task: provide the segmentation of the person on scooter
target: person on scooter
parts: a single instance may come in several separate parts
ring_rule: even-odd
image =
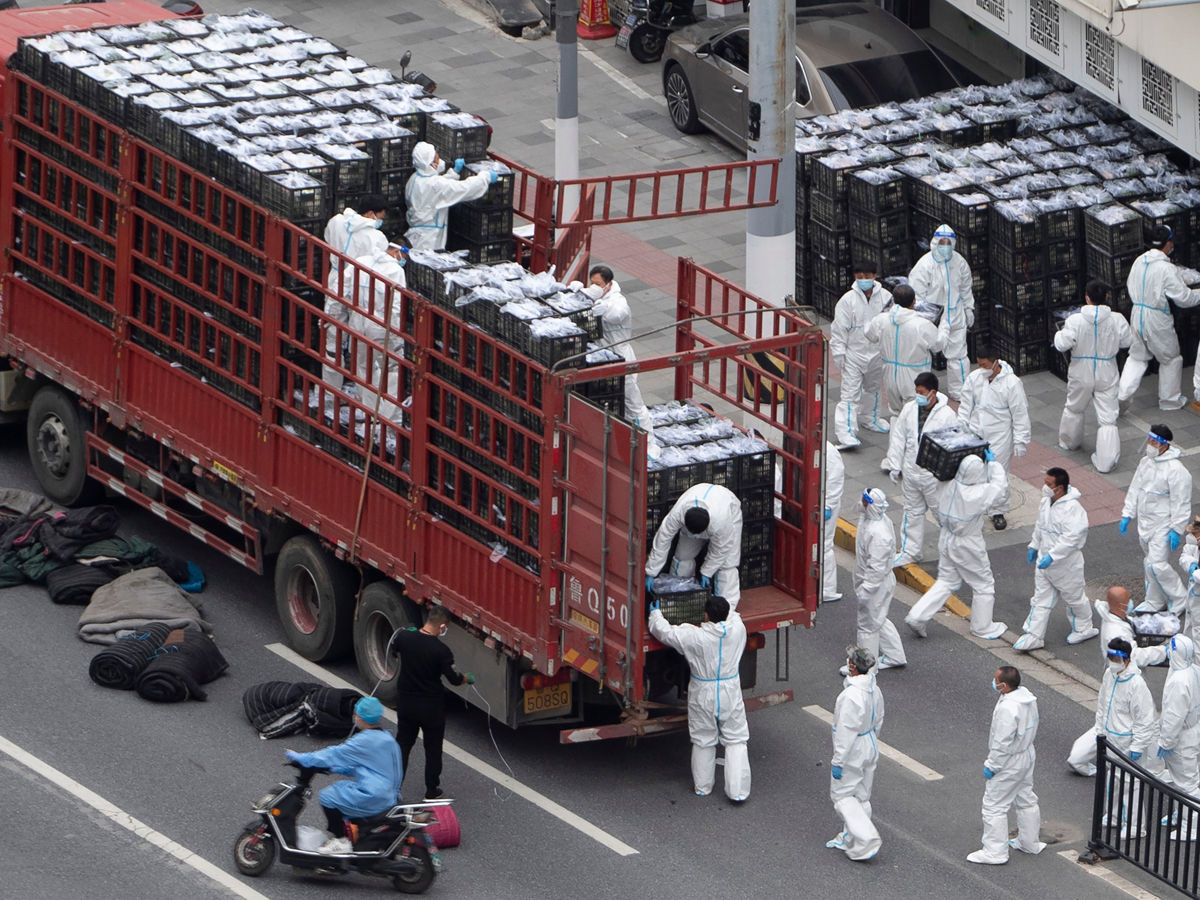
[[[327,768],[336,773],[350,775],[350,779],[335,782],[321,789],[318,795],[332,836],[317,851],[323,854],[340,854],[353,852],[353,845],[346,832],[344,819],[367,818],[383,813],[398,801],[403,777],[402,759],[396,741],[379,727],[384,711],[382,703],[375,697],[363,697],[354,706],[354,724],[359,731],[343,743],[308,753],[286,750],[286,757],[291,761],[308,768]]]

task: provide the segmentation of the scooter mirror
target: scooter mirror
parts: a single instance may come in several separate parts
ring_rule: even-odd
[[[402,75],[410,62],[412,57],[412,54],[410,50],[406,50],[402,55],[399,63],[402,70]]]

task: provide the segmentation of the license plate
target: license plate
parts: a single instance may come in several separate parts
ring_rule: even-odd
[[[534,714],[571,707],[571,682],[566,682],[560,684],[525,690],[524,695],[524,714]]]
[[[615,44],[617,48],[622,49],[627,48],[632,31],[637,23],[637,16],[634,14],[629,14],[626,18],[618,33]]]

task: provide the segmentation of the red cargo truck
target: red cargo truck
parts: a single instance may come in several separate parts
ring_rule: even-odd
[[[773,443],[778,466],[771,583],[743,591],[740,610],[752,635],[742,681],[754,686],[756,653],[768,633],[814,622],[820,556],[823,338],[796,309],[774,309],[689,260],[679,260],[676,353],[627,365],[548,368],[461,317],[461,310],[380,280],[344,257],[340,270],[382,305],[359,311],[397,338],[376,344],[327,314],[326,266],[333,251],[311,235],[27,74],[0,66],[4,78],[0,184],[0,246],[4,247],[0,349],[7,362],[0,400],[8,412],[26,407],[29,457],[45,493],[64,504],[84,502],[104,489],[120,494],[256,572],[274,570],[275,601],[287,644],[312,661],[328,660],[353,650],[366,685],[389,697],[395,672],[386,650],[396,628],[419,622],[420,604],[442,603],[456,619],[448,639],[493,715],[511,725],[583,722],[595,703],[621,711],[622,724],[565,732],[568,740],[653,732],[681,725],[682,714],[651,718],[649,698],[682,681],[680,660],[648,635],[643,590],[647,511],[646,434],[583,397],[579,386],[638,372],[673,369],[676,399],[704,400],[759,427]],[[559,184],[508,161],[516,173],[515,212],[533,225],[533,238],[517,242],[531,268],[586,269],[591,226],[599,223],[749,206],[733,192],[734,178],[772,176],[776,162]],[[355,391],[322,382],[318,354],[331,329],[386,373],[373,385],[346,369]],[[162,15],[132,0],[96,7],[137,21]],[[0,52],[7,59],[22,28],[0,14]],[[569,190],[579,210],[570,224],[555,223],[553,213]],[[379,416],[375,395],[407,411],[397,422]],[[791,698],[785,691],[750,700],[751,708]]]

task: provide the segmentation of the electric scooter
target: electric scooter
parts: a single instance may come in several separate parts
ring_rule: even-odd
[[[638,62],[649,63],[661,59],[667,36],[673,31],[697,22],[692,0],[633,0],[630,12],[618,36],[618,46],[627,46],[630,53]]]
[[[233,847],[234,864],[243,875],[259,877],[269,870],[277,858],[284,864],[319,874],[340,876],[354,873],[391,879],[396,890],[417,895],[428,890],[441,867],[440,853],[424,829],[433,822],[436,807],[451,806],[452,800],[429,801],[418,804],[397,804],[379,815],[366,819],[349,820],[353,849],[346,853],[328,854],[298,848],[297,820],[312,792],[311,782],[315,774],[330,770],[288,763],[299,771],[293,782],[280,784],[252,806],[259,819],[247,825],[238,836]]]
[[[407,83],[415,84],[421,86],[427,93],[432,94],[436,92],[437,84],[435,80],[421,72],[417,71],[409,73],[407,69],[412,57],[411,51],[407,50],[402,54],[399,62],[401,69],[401,81]]]

